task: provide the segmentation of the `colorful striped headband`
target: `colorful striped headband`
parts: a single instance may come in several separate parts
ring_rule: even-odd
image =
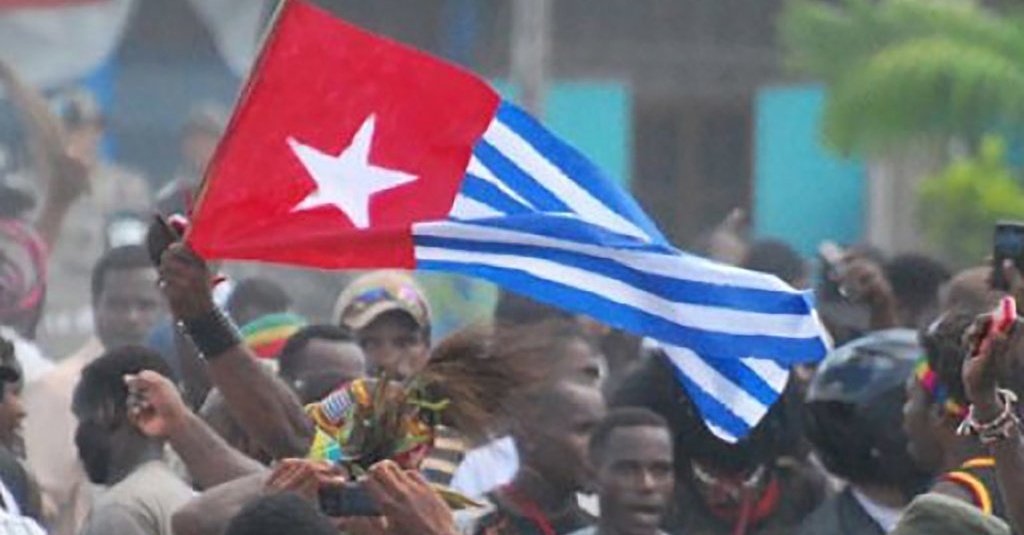
[[[950,398],[949,391],[947,387],[940,381],[938,376],[928,363],[927,356],[922,354],[918,359],[914,372],[914,375],[917,381],[933,400],[937,404],[942,405],[948,414],[961,418],[967,417],[967,408]]]

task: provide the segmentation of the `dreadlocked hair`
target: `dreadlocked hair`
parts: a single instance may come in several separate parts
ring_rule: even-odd
[[[965,349],[962,344],[963,335],[974,320],[975,316],[964,311],[952,311],[937,320],[921,334],[920,338],[929,366],[933,370],[941,384],[946,388],[949,394],[949,399],[965,406],[969,404],[962,380],[962,368],[965,357]]]
[[[473,440],[483,440],[495,431],[495,423],[506,421],[510,415],[510,393],[542,383],[558,363],[566,344],[577,340],[588,342],[574,322],[566,320],[550,320],[530,325],[501,327],[485,326],[474,326],[458,332],[446,338],[435,348],[427,365],[414,380],[421,384],[426,398],[446,404],[440,416],[443,422]]]

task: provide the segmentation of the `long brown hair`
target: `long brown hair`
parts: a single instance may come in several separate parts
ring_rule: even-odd
[[[508,327],[476,326],[465,329],[446,338],[435,348],[427,365],[415,378],[424,389],[428,397],[434,400],[448,400],[442,415],[442,421],[472,439],[482,439],[494,432],[496,423],[505,421],[509,415],[510,396],[515,391],[539,384],[548,378],[566,344],[576,340],[587,341],[574,322],[566,320],[552,320],[526,326]]]

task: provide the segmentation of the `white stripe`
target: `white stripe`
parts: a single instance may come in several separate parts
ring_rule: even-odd
[[[789,378],[790,372],[784,368],[780,366],[774,361],[770,359],[756,358],[741,358],[741,362],[747,366],[759,376],[763,378],[773,390],[780,393],[784,390]]]
[[[599,258],[613,260],[638,270],[655,275],[669,277],[680,280],[796,294],[800,293],[774,276],[741,269],[727,269],[723,265],[709,262],[703,263],[692,261],[697,258],[632,250],[616,249],[516,231],[448,221],[437,221],[413,224],[413,234],[418,235],[462,239],[486,243],[520,244],[546,247],[590,255]]]
[[[637,226],[611,209],[573,181],[518,134],[496,118],[484,133],[483,138],[490,143],[499,151],[571,209],[589,221],[613,231],[636,237],[646,242],[650,242],[650,237]]]
[[[662,297],[634,287],[621,281],[575,267],[563,265],[549,260],[505,254],[462,251],[442,248],[416,246],[415,253],[416,260],[459,262],[471,265],[483,265],[524,271],[538,278],[550,281],[583,291],[600,294],[603,299],[629,306],[664,319],[679,325],[704,331],[740,335],[762,335],[797,338],[812,338],[818,336],[817,326],[809,315],[767,314],[669,301]]]
[[[474,154],[471,158],[467,173],[471,174],[493,185],[499,189],[504,193],[521,204],[535,211],[535,207],[506,184],[495,176],[492,171],[482,164]]]
[[[456,198],[449,216],[458,219],[464,219],[468,220],[475,219],[483,219],[503,216],[505,214],[488,205],[460,194]]]
[[[753,427],[770,408],[755,398],[744,389],[708,365],[704,360],[691,350],[686,348],[665,344],[664,349],[667,356],[685,375],[699,387],[717,400],[731,412]]]
[[[734,435],[716,425],[709,420],[705,419],[705,423],[709,430],[715,435],[719,438],[729,443],[736,443],[739,439]]]

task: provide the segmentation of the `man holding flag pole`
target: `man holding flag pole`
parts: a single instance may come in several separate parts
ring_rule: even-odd
[[[680,370],[679,377],[715,433],[727,440],[740,439],[776,399],[792,365],[820,360],[828,345],[808,297],[771,276],[717,264],[674,249],[632,199],[606,179],[595,166],[473,75],[419,52],[352,27],[299,0],[284,2],[210,167],[186,237],[191,248],[205,259],[255,260],[333,269],[392,268],[438,270],[483,278],[508,289],[659,341]]]
[[[304,456],[308,450],[313,428],[284,386],[265,376],[249,358],[229,320],[207,298],[206,260],[253,260],[328,269],[396,268],[441,271],[485,279],[504,288],[656,341],[671,361],[674,374],[714,434],[729,443],[742,439],[779,397],[793,365],[818,361],[827,351],[827,342],[809,297],[774,277],[723,265],[674,249],[630,196],[616,187],[593,164],[471,73],[338,20],[302,0],[286,0],[280,8],[204,180],[183,242],[162,253],[161,277],[177,320],[207,360],[211,376],[249,433],[282,456]]]

